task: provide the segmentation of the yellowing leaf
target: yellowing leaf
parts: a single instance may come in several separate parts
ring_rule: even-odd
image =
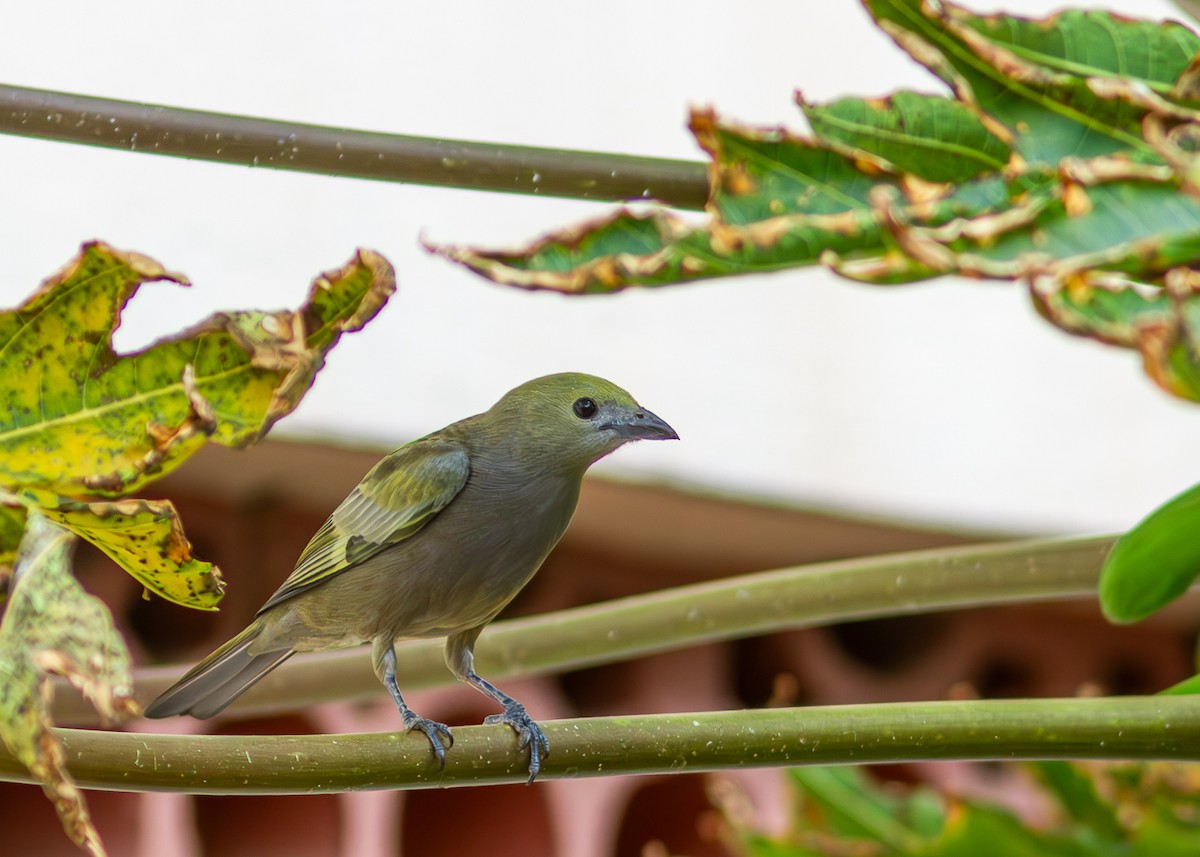
[[[163,501],[115,501],[170,471],[210,439],[231,446],[244,446],[260,438],[275,422],[295,408],[342,333],[358,330],[378,313],[395,288],[393,269],[383,257],[363,249],[347,265],[316,277],[304,306],[295,311],[246,311],[218,313],[190,329],[132,354],[116,355],[111,344],[123,308],[142,283],[153,280],[187,281],[148,258],[93,242],[17,310],[0,312],[0,489],[27,507],[41,508],[46,515],[93,543],[151,590],[176,603],[212,610],[221,596],[220,574],[213,565],[194,559],[173,506]],[[0,516],[0,571],[8,567],[21,532],[22,510],[9,507]]]
[[[224,585],[216,565],[194,559],[175,507],[168,501],[128,499],[114,502],[72,503],[66,502],[58,509],[42,508],[43,514],[95,545],[145,586],[166,599],[185,606],[201,609],[215,609],[222,595]]]
[[[51,688],[50,675],[61,675],[81,690],[106,720],[138,713],[133,698],[128,654],[105,605],[82,589],[69,570],[74,537],[35,512],[30,512],[16,566],[13,589],[0,628],[0,736],[11,752],[33,773],[54,805],[68,835],[93,855],[103,855],[105,851],[88,813],[86,803],[67,770],[64,750],[51,730],[49,711]]]
[[[186,281],[147,258],[93,242],[19,308],[0,314],[0,581],[12,570],[13,586],[0,626],[0,738],[42,784],[70,837],[97,857],[105,853],[82,796],[67,771],[63,749],[51,732],[49,675],[61,675],[81,690],[106,720],[135,712],[127,652],[105,605],[81,589],[69,570],[73,533],[93,543],[149,589],[181,605],[214,610],[223,585],[217,567],[194,558],[173,505],[167,501],[119,499],[177,466],[210,438],[233,447],[252,443],[296,406],[342,333],[357,330],[374,317],[395,289],[392,267],[379,255],[363,250],[345,266],[316,277],[304,306],[296,311],[219,313],[187,331],[132,354],[116,355],[111,340],[124,306],[142,283],[153,280]]]
[[[0,483],[12,489],[29,487],[77,498],[110,498],[129,494],[156,476],[169,472],[209,438],[233,447],[251,443],[294,408],[342,333],[358,329],[377,313],[395,288],[391,264],[366,249],[342,268],[318,276],[305,303],[298,311],[219,313],[187,331],[132,354],[116,355],[110,341],[123,307],[141,284],[153,280],[187,281],[145,257],[90,242],[66,268],[45,282],[25,304],[0,316]]]

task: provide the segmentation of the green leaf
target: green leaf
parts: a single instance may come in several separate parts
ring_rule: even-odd
[[[1161,94],[1170,95],[1177,81],[1200,51],[1200,37],[1183,25],[1173,21],[1155,22],[1132,19],[1108,12],[1070,9],[1041,19],[1004,15],[975,16],[959,8],[950,7],[954,17],[977,32],[992,44],[1006,48],[1022,60],[1052,71],[1079,78],[1119,78],[1136,81]]]
[[[1139,351],[1146,371],[1162,388],[1182,398],[1200,402],[1200,273],[1200,146],[1195,128],[1200,122],[1200,37],[1178,24],[1138,22],[1102,12],[1065,12],[1041,21],[1002,15],[979,16],[941,0],[863,0],[869,11],[896,43],[951,84],[955,100],[902,91],[883,99],[845,99],[824,105],[802,104],[816,137],[810,139],[779,128],[749,128],[694,110],[690,128],[711,159],[708,219],[699,221],[658,210],[621,211],[505,252],[450,246],[433,249],[496,282],[571,293],[602,292],[823,264],[846,278],[877,284],[906,283],[947,274],[1028,283],[1040,313],[1066,331]]]
[[[1195,675],[1167,688],[1159,692],[1161,695],[1187,695],[1200,694],[1200,675]]]
[[[899,193],[899,183],[871,166],[867,173],[851,158],[815,142],[774,129],[761,131],[719,123],[711,113],[699,111],[692,116],[692,129],[717,166],[717,181],[709,206],[714,215],[707,224],[698,225],[669,213],[619,210],[612,215],[546,236],[527,247],[513,251],[488,251],[465,247],[426,245],[431,249],[496,282],[527,288],[555,290],[574,294],[602,292],[736,274],[763,273],[817,262],[827,253],[842,261],[878,257],[892,245],[878,218],[871,193],[882,187]],[[989,179],[955,188],[943,198],[922,201],[921,207],[933,224],[980,214],[1009,203],[1005,183]],[[895,254],[875,277],[880,281],[903,282],[935,274],[926,267]]]
[[[1200,484],[1183,492],[1154,511],[1118,540],[1106,559],[1101,572],[1099,591],[1101,609],[1110,621],[1121,623],[1133,622],[1144,618],[1184,593],[1200,573],[1200,540],[1196,536],[1200,523]]]
[[[606,293],[634,286],[655,286],[733,274],[764,273],[794,266],[800,258],[812,263],[831,246],[849,250],[863,242],[859,230],[874,230],[868,216],[844,220],[845,230],[814,225],[802,219],[779,220],[754,230],[725,229],[711,234],[669,214],[638,212],[622,209],[609,216],[582,224],[578,229],[548,235],[526,248],[514,251],[491,251],[459,246],[428,246],[432,250],[495,282],[531,289],[545,289],[573,294]]]
[[[429,247],[430,251],[439,253],[496,282],[531,289],[547,289],[574,294],[599,293],[635,285],[646,286],[721,275],[726,269],[702,232],[665,213],[638,213],[622,209],[600,220],[586,222],[577,229],[544,237],[526,249],[512,252],[480,251],[464,247]]]
[[[708,207],[727,225],[742,226],[786,214],[837,215],[854,211],[869,211],[869,196],[878,183],[898,188],[897,177],[885,174],[880,169],[859,167],[852,156],[835,151],[823,143],[791,134],[781,129],[756,129],[720,122],[712,112],[694,111],[689,124],[699,143],[712,157],[718,178]]]
[[[221,313],[181,334],[133,354],[119,356],[112,350],[111,337],[123,308],[142,283],[153,280],[186,281],[144,257],[91,242],[80,255],[19,308],[0,315],[0,482],[11,490],[30,487],[69,497],[118,497],[171,470],[209,438],[234,447],[253,442],[296,405],[340,333],[358,329],[377,312],[394,288],[391,268],[383,258],[364,250],[344,268],[318,277],[301,311]]]
[[[634,285],[658,285],[705,277],[764,272],[821,261],[847,277],[875,283],[896,283],[954,273],[977,277],[1032,281],[1035,303],[1046,318],[1068,331],[1139,350],[1153,380],[1175,395],[1200,401],[1200,277],[1189,274],[1187,265],[1200,264],[1200,200],[1184,193],[1170,170],[1117,158],[1073,163],[1059,175],[1031,169],[1011,179],[989,174],[959,185],[920,185],[892,177],[890,164],[866,163],[776,130],[756,131],[717,122],[709,113],[693,116],[693,130],[715,161],[710,222],[696,226],[663,212],[635,214],[628,211],[546,237],[521,251],[497,252],[451,247],[439,251],[485,276],[504,283],[578,293],[610,291]],[[1176,281],[1166,292],[1142,283]]]
[[[947,98],[902,91],[881,99],[845,98],[822,106],[799,101],[817,139],[881,158],[894,172],[912,174],[931,182],[960,184],[983,173],[1003,170],[1011,154],[1010,146],[987,128],[974,112],[961,103]]]
[[[1081,766],[1062,761],[1052,760],[1031,763],[1033,769],[1040,780],[1073,820],[1099,839],[1115,843],[1124,841],[1126,836],[1115,807],[1101,798],[1094,781]]]
[[[1136,839],[1128,850],[1122,853],[1132,857],[1194,857],[1200,837],[1200,827],[1195,823],[1196,807],[1177,808],[1170,806],[1168,801],[1160,801],[1141,820]]]
[[[1063,285],[1052,282],[1035,285],[1033,293],[1036,306],[1045,317],[1068,332],[1139,350],[1147,374],[1164,389],[1181,398],[1200,401],[1200,291],[1200,279],[1189,270],[1180,268],[1167,274],[1167,290],[1152,291],[1132,285],[1108,285],[1090,282],[1085,276]]]
[[[912,853],[921,857],[1023,857],[1097,857],[1112,852],[1107,849],[1100,851],[1060,834],[1036,832],[1026,827],[1010,813],[995,807],[978,804],[963,804],[952,813],[941,836],[926,847]]]
[[[1002,806],[976,801],[962,802],[940,798],[923,786],[903,792],[885,788],[857,769],[814,768],[788,772],[797,789],[800,808],[791,831],[779,838],[756,836],[733,814],[726,819],[749,853],[766,857],[830,857],[854,854],[917,857],[1100,857],[1173,857],[1194,854],[1200,832],[1200,782],[1194,765],[1174,763],[1131,764],[1127,763],[1086,764],[1052,761],[1031,764],[1040,788],[1028,790],[1022,802],[1037,803],[1049,817],[1035,824],[1027,823]],[[936,811],[925,820],[914,821],[927,814],[930,800],[936,802]]]
[[[1068,213],[1063,202],[1047,210],[1030,229],[1012,229],[995,233],[970,250],[986,259],[1020,264],[1023,259],[1030,270],[1041,264],[1056,264],[1059,270],[1081,270],[1094,267],[1113,272],[1125,272],[1148,282],[1160,277],[1169,269],[1200,260],[1200,199],[1182,193],[1176,183],[1139,180],[1132,165],[1129,173],[1117,180],[1099,179],[1079,187],[1081,210]]]
[[[83,591],[69,570],[74,537],[31,510],[17,563],[12,592],[0,625],[0,737],[12,753],[32,772],[54,805],[70,838],[94,855],[103,855],[103,848],[89,816],[83,795],[75,786],[67,770],[65,752],[51,730],[49,707],[51,696],[50,675],[62,676],[82,691],[107,721],[136,713],[128,653],[105,604]]]
[[[1063,330],[1111,344],[1131,348],[1137,348],[1147,329],[1154,330],[1170,323],[1173,315],[1170,299],[1161,289],[1149,290],[1128,285],[1104,286],[1080,278],[1065,284],[1052,283],[1033,292],[1036,308],[1049,320]]]
[[[887,848],[902,851],[914,848],[920,840],[901,819],[905,810],[903,802],[880,789],[862,769],[853,767],[835,767],[815,766],[789,769],[789,776],[801,789],[806,798],[819,806],[829,828],[840,836],[852,839],[866,839],[880,844]]]
[[[977,801],[948,801],[925,786],[901,790],[878,784],[862,769],[846,767],[814,767],[789,770],[789,778],[799,792],[797,820],[792,831],[780,839],[765,838],[739,826],[736,815],[727,818],[735,833],[740,833],[748,853],[774,857],[805,855],[890,854],[917,857],[1108,857],[1119,854],[1153,855],[1157,846],[1166,854],[1188,853],[1175,850],[1190,835],[1192,848],[1200,831],[1200,784],[1187,764],[1132,765],[1128,764],[1086,765],[1049,761],[1031,764],[1041,788],[1029,796],[1052,811],[1049,821],[1028,825],[1006,808]]]
[[[965,103],[976,105],[1011,131],[1013,148],[1028,161],[1052,164],[1067,156],[1088,158],[1128,149],[1148,155],[1151,149],[1142,141],[1140,123],[1149,110],[1137,100],[1137,85],[1168,91],[1200,48],[1200,39],[1179,24],[1159,25],[1125,19],[1108,13],[1071,11],[1037,21],[1008,15],[978,16],[948,2],[924,3],[920,0],[864,0],[865,7],[903,49],[944,80]]]

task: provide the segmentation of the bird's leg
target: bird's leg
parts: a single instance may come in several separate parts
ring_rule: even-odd
[[[530,757],[529,767],[530,775],[527,782],[532,783],[540,772],[541,762],[549,753],[549,742],[540,726],[529,716],[523,704],[504,693],[471,670],[465,678],[467,682],[491,697],[504,707],[503,713],[486,716],[484,724],[507,724],[517,733],[519,741],[518,746],[520,750],[529,747]]]
[[[530,748],[528,783],[532,783],[540,772],[542,760],[550,754],[549,742],[540,726],[531,718],[522,704],[479,676],[474,670],[472,646],[483,626],[448,638],[445,652],[448,665],[458,678],[489,696],[503,707],[503,713],[487,716],[483,722],[488,725],[507,724],[518,734],[518,749]]]
[[[401,714],[404,727],[409,730],[419,730],[425,734],[441,769],[445,768],[445,749],[453,746],[453,735],[446,724],[418,715],[407,706],[399,690],[396,675],[396,657],[392,641],[375,643],[375,667],[377,675],[394,700]]]

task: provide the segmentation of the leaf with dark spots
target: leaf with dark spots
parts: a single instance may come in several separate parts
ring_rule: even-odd
[[[84,503],[63,500],[58,508],[42,508],[42,514],[96,546],[150,590],[175,603],[199,609],[215,609],[223,593],[224,584],[217,566],[194,559],[175,507],[169,501],[127,500]]]
[[[65,751],[51,730],[50,714],[51,676],[61,676],[77,687],[108,722],[138,713],[133,700],[129,656],[106,605],[82,589],[70,571],[73,536],[31,510],[18,557],[13,589],[0,626],[0,670],[6,679],[0,683],[0,736],[7,747],[37,778],[56,809],[68,836],[92,855],[103,855],[104,849],[88,813],[85,799],[67,771]]]
[[[116,355],[110,341],[122,308],[142,283],[153,280],[186,281],[146,258],[93,243],[18,309],[0,314],[0,458],[0,483],[11,490],[30,486],[71,497],[116,497],[131,493],[156,476],[168,473],[208,439],[236,447],[252,442],[293,409],[323,363],[324,355],[344,331],[356,330],[379,309],[395,288],[391,266],[378,255],[363,250],[346,266],[318,277],[301,311],[220,313],[179,335],[132,354]]]

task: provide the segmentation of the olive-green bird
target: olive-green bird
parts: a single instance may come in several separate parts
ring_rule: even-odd
[[[583,475],[592,463],[633,439],[678,439],[674,429],[614,384],[595,376],[567,373],[538,378],[513,389],[489,409],[401,447],[377,463],[307,544],[293,571],[245,630],[207,657],[146,708],[149,718],[186,714],[205,719],[215,715],[292,654],[372,643],[375,672],[398,706],[406,728],[424,732],[440,765],[454,738],[446,725],[415,714],[397,688],[395,640],[446,636],[445,659],[452,672],[502,705],[503,713],[486,718],[485,724],[504,723],[516,730],[521,748],[530,747],[530,782],[536,777],[550,746],[543,732],[520,704],[475,673],[472,648],[480,632],[529,581],[565,531],[575,509]]]

